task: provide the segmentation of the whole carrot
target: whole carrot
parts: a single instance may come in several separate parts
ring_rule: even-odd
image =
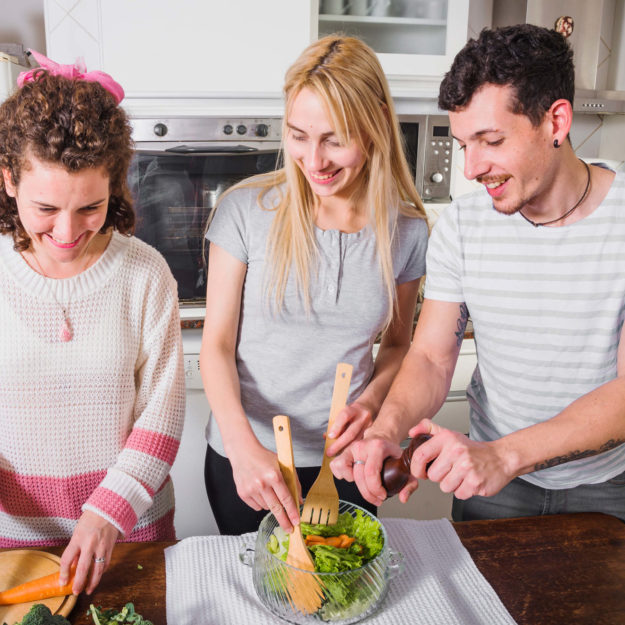
[[[60,571],[21,584],[9,589],[0,592],[0,605],[7,605],[40,600],[52,597],[67,595],[72,594],[72,589],[75,573],[75,566],[71,567],[69,582],[64,585],[60,585],[59,581]]]

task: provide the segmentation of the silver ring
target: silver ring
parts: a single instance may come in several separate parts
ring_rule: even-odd
[[[361,460],[354,460],[353,465],[362,464],[364,465],[365,463],[365,461]]]
[[[103,557],[99,558],[94,557],[94,563],[98,564],[102,564],[105,563],[106,560],[107,559]]]

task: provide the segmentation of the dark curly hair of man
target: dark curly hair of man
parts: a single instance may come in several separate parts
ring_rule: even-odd
[[[52,75],[46,69],[37,70],[34,80],[25,84],[0,105],[0,169],[7,170],[14,185],[19,185],[22,172],[29,167],[29,155],[43,162],[61,165],[69,172],[79,172],[88,168],[104,167],[110,178],[110,194],[106,220],[101,231],[103,233],[112,227],[123,234],[133,234],[135,217],[127,181],[127,172],[133,152],[130,124],[126,114],[116,103],[112,95],[98,83]],[[0,233],[13,235],[15,251],[25,251],[30,246],[30,240],[20,221],[15,200],[6,193],[3,177],[0,175]]]
[[[574,97],[574,74],[573,53],[566,39],[556,31],[529,24],[524,24],[493,29],[484,29],[477,39],[471,39],[456,56],[440,87],[438,103],[441,109],[454,112],[467,106],[475,93],[485,84],[511,86],[515,95],[512,112],[526,115],[534,126],[539,125],[552,104],[559,99],[567,99],[572,105]]]

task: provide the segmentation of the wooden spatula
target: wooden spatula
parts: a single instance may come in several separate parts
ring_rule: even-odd
[[[321,605],[323,597],[321,586],[315,575],[304,572],[305,571],[315,571],[314,563],[302,536],[299,523],[290,534],[286,563],[304,571],[291,570],[287,576],[285,589],[292,606],[301,612],[307,614],[316,612]],[[273,418],[273,425],[278,459],[280,470],[292,496],[296,503],[299,503],[289,417],[280,415]]]
[[[332,525],[338,521],[339,499],[333,475],[329,466],[330,460],[325,451],[333,441],[327,434],[331,429],[338,413],[346,405],[353,367],[345,363],[338,363],[336,370],[334,386],[321,467],[319,474],[309,491],[306,497],[300,519],[304,522],[315,524]]]

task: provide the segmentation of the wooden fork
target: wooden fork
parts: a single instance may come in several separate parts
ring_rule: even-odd
[[[285,581],[285,590],[289,601],[292,607],[305,614],[310,614],[316,612],[322,604],[323,596],[321,585],[316,576],[305,571],[315,571],[314,562],[302,536],[299,523],[293,529],[290,535],[286,563],[301,570],[288,570]],[[299,501],[289,419],[287,416],[280,415],[273,418],[274,434],[278,459],[280,470],[292,496],[297,505]]]
[[[303,522],[315,524],[332,525],[338,521],[339,499],[333,475],[329,466],[330,460],[326,453],[327,449],[334,440],[327,435],[333,426],[336,416],[345,405],[348,397],[353,367],[345,363],[338,363],[336,370],[334,386],[321,468],[318,476],[307,494],[300,518]]]

